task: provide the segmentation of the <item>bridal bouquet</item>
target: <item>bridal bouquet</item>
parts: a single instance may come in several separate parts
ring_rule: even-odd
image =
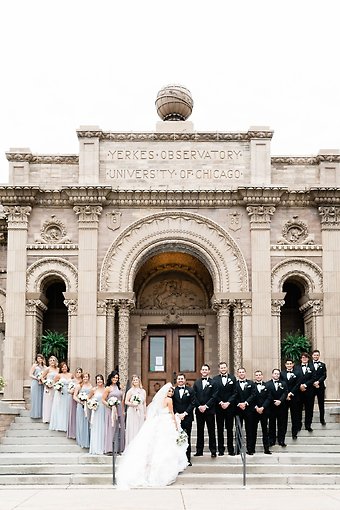
[[[80,391],[77,396],[81,403],[85,403],[88,399],[88,394],[84,391]]]
[[[186,432],[183,430],[182,429],[178,436],[176,440],[177,445],[181,446],[181,445],[185,444],[188,440],[188,436]]]
[[[73,393],[76,385],[74,381],[70,381],[68,384],[68,388],[67,389],[68,393]]]
[[[142,403],[143,402],[142,398],[138,395],[133,395],[131,399],[130,400],[131,403],[136,405],[136,406]]]
[[[64,385],[64,383],[63,382],[59,380],[60,381],[58,381],[53,385],[54,389],[60,392],[62,392]]]
[[[45,393],[49,393],[49,390],[53,388],[54,384],[52,379],[46,379],[44,382],[45,389]]]
[[[117,407],[120,403],[120,401],[115,397],[114,396],[110,397],[107,401],[107,404],[111,409],[116,406]]]
[[[98,407],[98,401],[94,398],[92,398],[87,401],[87,405],[88,409],[93,410],[91,411],[96,411]]]

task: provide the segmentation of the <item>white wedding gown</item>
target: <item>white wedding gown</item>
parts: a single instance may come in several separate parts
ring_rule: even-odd
[[[187,443],[179,445],[175,442],[179,433],[175,427],[172,416],[167,407],[156,410],[156,414],[150,418],[147,418],[139,432],[128,446],[120,460],[117,472],[117,487],[123,489],[134,487],[162,487],[171,484],[176,480],[178,473],[182,471],[187,467],[188,463],[186,455]]]

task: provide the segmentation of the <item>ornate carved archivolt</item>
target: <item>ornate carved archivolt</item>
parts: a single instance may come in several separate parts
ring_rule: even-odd
[[[27,281],[26,288],[27,292],[41,292],[43,283],[46,278],[55,275],[65,282],[67,292],[77,292],[78,281],[77,270],[75,266],[68,261],[64,259],[56,257],[46,257],[33,263],[27,270]]]
[[[182,251],[192,254],[200,260],[207,268],[211,275],[216,292],[239,292],[248,290],[248,274],[246,264],[240,249],[230,235],[218,225],[209,219],[199,215],[180,211],[173,211],[153,214],[136,222],[129,227],[113,242],[104,259],[100,277],[100,289],[106,291],[133,292],[133,284],[135,276],[139,268],[151,255],[165,250],[173,252]]]
[[[299,220],[297,215],[294,215],[292,219],[287,221],[284,225],[282,229],[282,237],[277,240],[278,244],[289,244],[294,245],[307,244],[309,245],[314,244],[314,236],[309,234],[307,224],[300,220]]]
[[[297,259],[289,259],[279,263],[272,269],[272,292],[282,292],[284,282],[289,278],[296,277],[304,281],[305,287],[305,294],[316,293],[323,293],[323,281],[321,268],[316,264],[306,259],[295,258]]]

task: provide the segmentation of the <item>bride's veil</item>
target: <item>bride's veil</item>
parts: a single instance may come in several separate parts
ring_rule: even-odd
[[[172,386],[171,382],[167,383],[162,387],[158,391],[153,398],[152,402],[148,405],[147,410],[147,419],[148,419],[152,418],[158,414],[159,410],[163,407],[164,399],[166,397],[169,390]]]

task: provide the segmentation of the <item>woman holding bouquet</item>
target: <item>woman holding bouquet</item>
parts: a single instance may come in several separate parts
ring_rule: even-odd
[[[83,368],[77,367],[75,374],[75,379],[69,383],[68,388],[68,392],[72,397],[70,400],[68,415],[67,433],[67,437],[74,439],[76,438],[76,420],[77,402],[73,398],[74,392],[76,387],[82,382],[83,374]]]
[[[104,384],[104,377],[99,373],[96,377],[96,386],[92,388],[89,394],[89,398],[87,405],[91,412],[90,425],[91,429],[90,440],[90,447],[89,452],[90,454],[99,455],[104,453],[104,442],[105,420],[105,407],[102,401],[103,394],[105,389]]]
[[[32,366],[29,375],[32,379],[31,386],[31,407],[30,418],[37,419],[42,418],[43,391],[43,373],[46,368],[45,359],[42,354],[37,354],[35,361]]]
[[[172,483],[176,480],[178,473],[184,470],[188,464],[186,453],[188,442],[184,439],[180,440],[179,433],[180,429],[173,412],[172,397],[174,392],[171,383],[167,383],[157,392],[147,410],[147,417],[139,432],[128,446],[118,466],[117,479],[118,488],[141,487],[163,487]]]
[[[120,388],[119,377],[118,371],[114,370],[108,377],[107,384],[102,399],[103,404],[106,406],[105,425],[105,442],[104,453],[111,453],[112,449],[113,437],[115,444],[115,453],[121,454],[125,447],[125,430],[123,400],[123,394]]]
[[[127,446],[139,431],[144,422],[146,415],[146,393],[142,386],[141,378],[137,375],[133,375],[131,379],[131,387],[127,392],[125,398],[125,405],[127,406],[126,419],[126,433],[125,440]]]
[[[54,379],[54,386],[55,392],[52,407],[49,429],[52,430],[66,431],[67,429],[69,404],[72,397],[68,392],[68,384],[74,379],[74,375],[69,372],[69,368],[66,362],[61,362],[59,368],[59,374],[56,375]]]
[[[83,448],[89,448],[90,444],[90,433],[89,412],[85,406],[90,392],[92,388],[90,380],[90,374],[85,372],[83,375],[82,381],[75,389],[73,398],[76,403],[77,407],[76,414],[76,440],[77,444]]]
[[[47,369],[43,373],[43,379],[44,389],[43,398],[42,419],[43,423],[49,423],[50,421],[51,412],[54,396],[54,390],[53,386],[55,377],[58,373],[58,359],[54,356],[50,356],[48,361],[49,365]]]

